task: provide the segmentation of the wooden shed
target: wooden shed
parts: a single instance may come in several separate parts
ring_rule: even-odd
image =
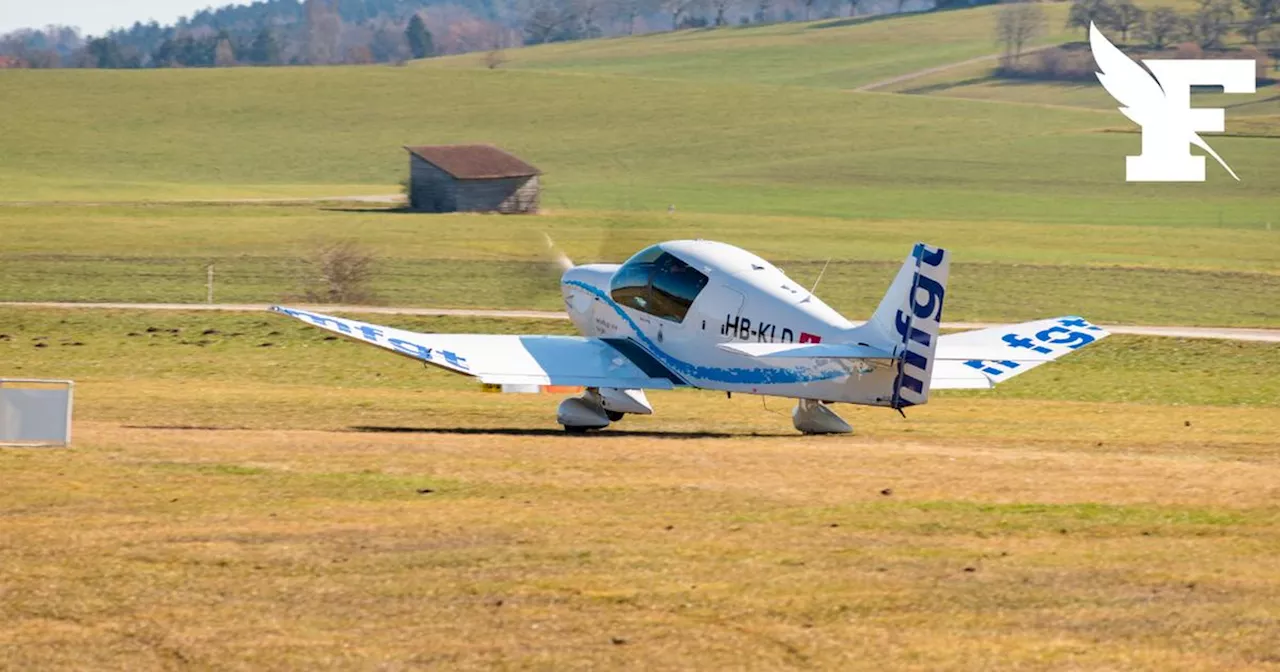
[[[444,145],[440,146],[405,146],[410,155],[409,205],[412,209],[427,212],[492,212],[529,214],[538,212],[540,193],[540,170],[511,154],[491,145]]]

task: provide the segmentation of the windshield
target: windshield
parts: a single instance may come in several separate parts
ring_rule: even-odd
[[[656,245],[638,253],[620,267],[611,281],[610,294],[617,303],[651,315],[675,322],[682,322],[694,301],[708,282],[708,277]]]

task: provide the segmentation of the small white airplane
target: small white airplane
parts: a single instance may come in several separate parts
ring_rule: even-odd
[[[649,246],[622,264],[573,265],[562,253],[560,285],[566,310],[582,336],[536,335],[423,334],[277,305],[270,309],[332,332],[495,385],[545,385],[585,387],[585,393],[561,402],[556,421],[571,433],[604,428],[628,414],[653,414],[645,389],[691,388],[798,399],[792,414],[795,429],[807,434],[851,432],[851,427],[828,407],[835,402],[897,409],[926,404],[932,389],[986,389],[1110,335],[1080,317],[1070,316],[945,335],[939,334],[951,258],[949,251],[917,242],[870,320],[860,325],[848,320],[763,258],[729,244],[704,240],[676,240]]]

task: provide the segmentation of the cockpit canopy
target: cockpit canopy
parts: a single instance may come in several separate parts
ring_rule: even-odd
[[[621,266],[612,277],[610,284],[610,294],[613,300],[619,304],[660,318],[679,323],[683,321],[695,299],[708,283],[708,277],[663,249],[657,244],[639,252]]]

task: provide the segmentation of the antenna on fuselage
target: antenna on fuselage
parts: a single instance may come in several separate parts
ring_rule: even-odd
[[[801,302],[808,302],[814,295],[815,291],[830,263],[831,259],[829,257],[810,291],[809,296],[805,297]]]

